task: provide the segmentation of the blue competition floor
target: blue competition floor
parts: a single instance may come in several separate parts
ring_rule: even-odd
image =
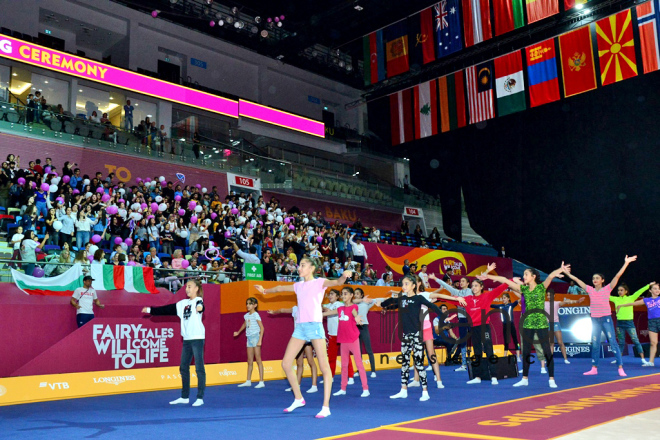
[[[541,375],[537,362],[530,371],[530,387],[511,388],[516,379],[502,380],[497,387],[485,382],[479,385],[467,385],[467,372],[453,372],[454,367],[440,367],[445,390],[429,387],[431,401],[418,402],[422,388],[410,388],[407,400],[393,400],[388,397],[400,390],[400,372],[396,370],[379,371],[377,379],[369,379],[370,397],[360,399],[361,387],[357,378],[356,384],[348,387],[348,395],[331,398],[332,416],[326,419],[314,419],[322,404],[322,393],[306,394],[307,406],[287,415],[283,411],[292,401],[292,394],[283,391],[288,385],[283,381],[267,382],[264,389],[238,388],[234,385],[208,387],[203,407],[171,406],[167,403],[180,395],[178,390],[79,399],[0,407],[0,439],[70,439],[87,438],[110,439],[176,439],[237,438],[244,439],[283,438],[312,439],[342,434],[498,402],[555,391],[547,387],[547,375]],[[573,359],[570,365],[557,361],[555,374],[559,390],[606,382],[619,379],[615,365],[611,365],[609,358],[601,361],[599,376],[582,376],[590,367],[590,359]],[[627,357],[624,365],[630,377],[656,373],[656,368],[642,368],[639,359]],[[335,377],[333,392],[339,389],[339,377]],[[307,377],[303,382],[303,390],[307,389],[311,382]]]

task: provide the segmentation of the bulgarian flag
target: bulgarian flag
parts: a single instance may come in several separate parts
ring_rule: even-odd
[[[83,287],[83,278],[82,265],[76,264],[63,274],[53,277],[37,277],[29,276],[12,268],[11,271],[13,279],[17,287],[24,292],[29,295],[60,296],[71,296],[76,288]]]
[[[148,267],[130,266],[119,266],[103,264],[94,264],[90,266],[90,274],[94,280],[91,286],[98,290],[126,290],[127,292],[144,293],[158,293],[154,283],[153,273],[153,269]]]

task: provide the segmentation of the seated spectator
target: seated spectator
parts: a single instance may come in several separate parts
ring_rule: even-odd
[[[63,249],[60,253],[58,258],[57,263],[59,263],[51,273],[51,276],[57,276],[62,274],[69,270],[72,267],[67,263],[71,263],[71,257],[69,249]]]
[[[386,272],[382,274],[381,278],[377,281],[376,286],[391,286],[393,285],[392,280],[392,274]]]
[[[100,120],[96,111],[93,111],[91,116],[90,117],[90,121],[93,123],[100,124],[101,121]]]

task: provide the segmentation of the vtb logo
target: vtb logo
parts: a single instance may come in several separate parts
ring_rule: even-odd
[[[68,382],[55,383],[41,382],[39,386],[41,388],[49,387],[53,390],[57,389],[61,390],[70,388]]]
[[[12,42],[8,40],[0,40],[0,51],[5,53],[7,54],[11,54],[12,52]]]

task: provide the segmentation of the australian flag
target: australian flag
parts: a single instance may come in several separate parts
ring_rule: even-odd
[[[437,38],[436,40],[438,45],[436,46],[437,58],[441,58],[448,55],[456,52],[462,49],[461,24],[459,9],[459,0],[442,0],[433,7],[434,11],[434,22]]]

